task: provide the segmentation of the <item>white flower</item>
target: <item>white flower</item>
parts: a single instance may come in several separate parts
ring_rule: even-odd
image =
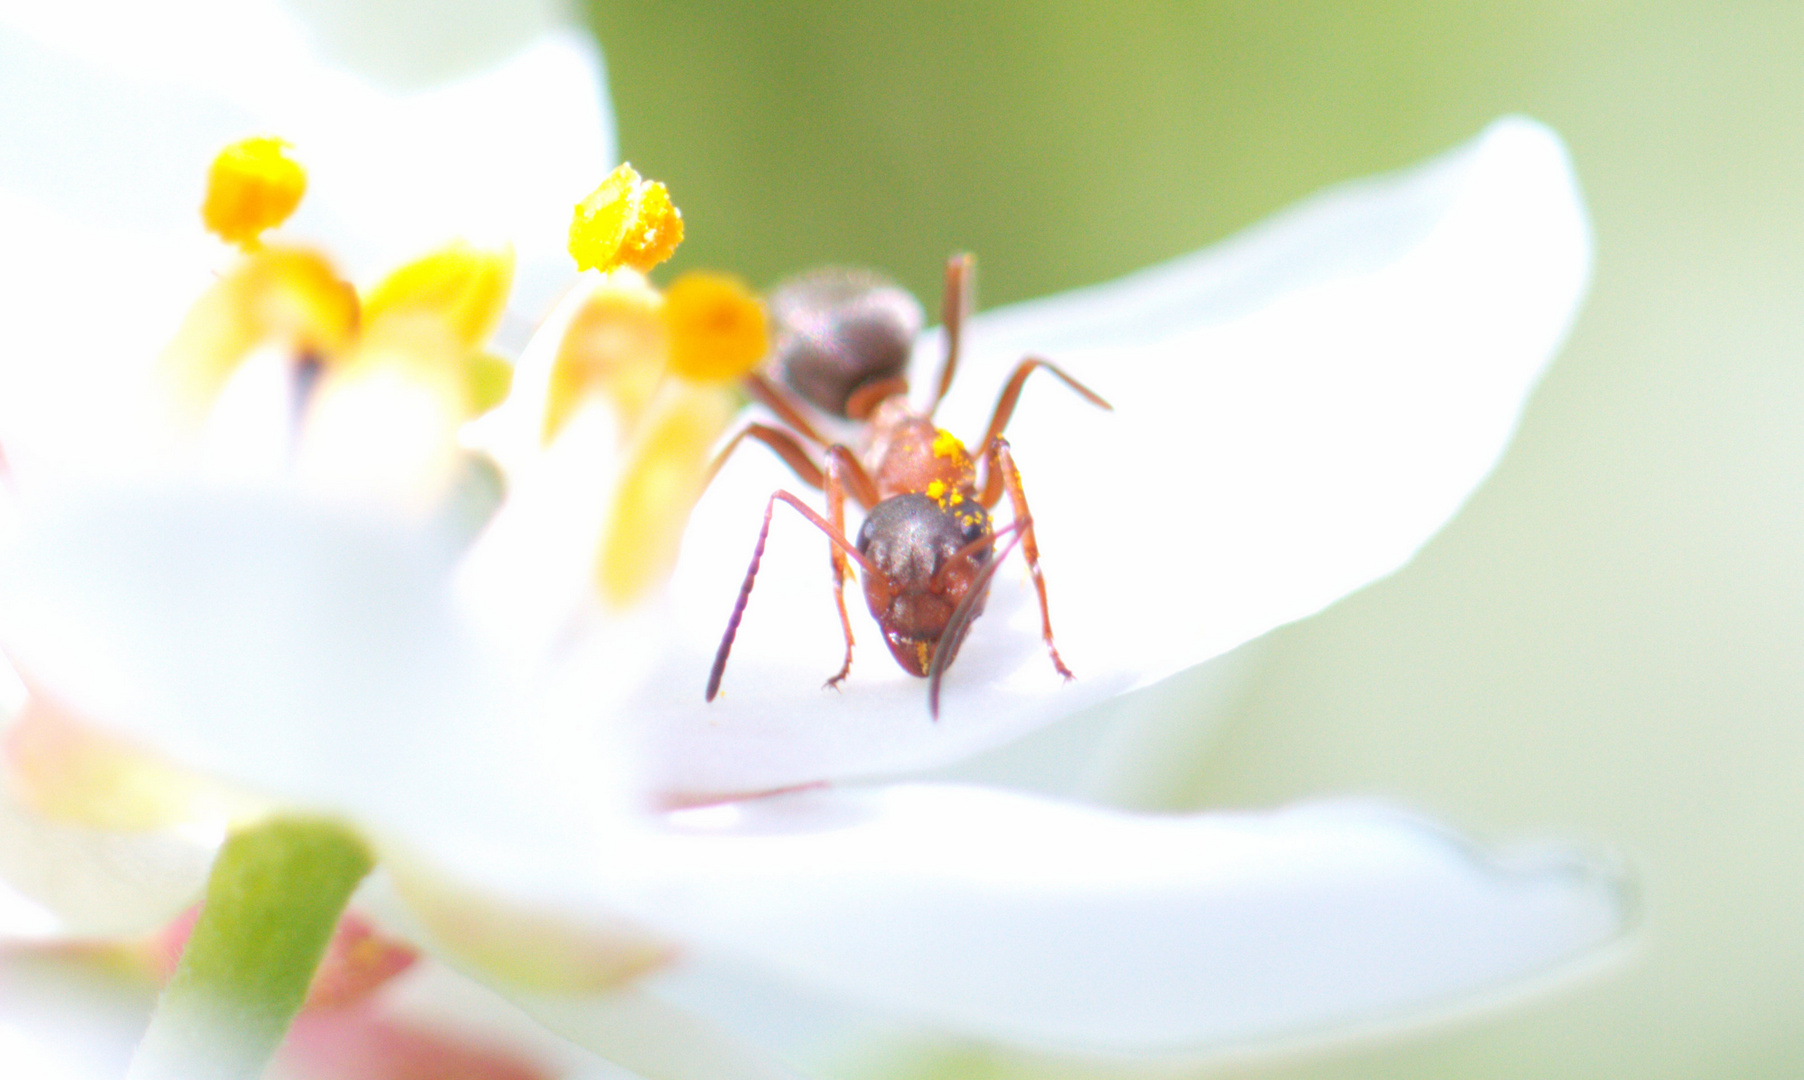
[[[12,320],[0,407],[15,471],[51,464],[60,472],[120,452],[111,433],[121,407],[95,391],[95,364],[111,356],[122,370],[151,362],[169,339],[187,306],[221,263],[220,245],[194,226],[208,163],[223,145],[249,134],[276,133],[297,144],[315,187],[292,223],[297,235],[332,238],[333,254],[354,281],[363,282],[459,235],[474,242],[509,240],[517,256],[516,293],[499,335],[517,347],[567,281],[567,204],[613,160],[613,131],[596,56],[574,28],[552,33],[460,81],[394,95],[319,59],[294,16],[274,0],[200,0],[154,5],[95,2],[48,5],[8,1],[0,9],[0,232],[17,256],[0,264],[0,290]],[[31,456],[41,446],[51,455],[47,464]]]
[[[122,739],[258,797],[354,820],[384,854],[424,930],[466,957],[483,950],[468,910],[530,912],[590,946],[611,979],[650,956],[689,970],[744,971],[976,1035],[1058,1048],[1140,1050],[1227,1044],[1361,1022],[1548,969],[1616,936],[1625,913],[1609,873],[1562,857],[1499,864],[1411,817],[1360,803],[1156,820],[951,784],[849,787],[730,798],[941,764],[1217,654],[1395,569],[1456,509],[1504,446],[1525,393],[1563,338],[1589,270],[1587,229],[1562,148],[1543,127],[1507,119],[1461,150],[1412,172],[1332,192],[1219,248],[1092,290],[979,316],[943,422],[975,433],[1003,373],[1025,350],[1050,355],[1115,403],[1104,416],[1052,386],[1031,388],[1012,429],[1045,557],[1055,626],[1077,681],[1056,678],[1040,644],[1030,587],[1005,573],[950,676],[941,720],[928,720],[921,689],[866,643],[842,694],[818,692],[838,653],[819,535],[778,526],[719,702],[703,704],[701,688],[769,491],[794,482],[758,453],[736,456],[697,507],[667,591],[626,613],[595,606],[582,583],[583,531],[546,534],[522,525],[595,518],[615,474],[613,442],[581,425],[520,471],[509,503],[467,555],[406,516],[299,494],[287,483],[217,484],[178,472],[151,483],[37,483],[23,470],[23,521],[0,553],[0,640],[35,686]],[[78,320],[94,295],[92,266],[76,263],[65,277],[1,282],[7,322],[74,371],[109,373],[113,351],[156,347]],[[58,394],[9,371],[0,445],[41,448],[43,477],[61,477],[61,409],[91,425],[78,376]],[[344,87],[277,47],[298,105],[267,110],[294,140],[390,103],[371,92],[353,109],[312,86]],[[407,117],[430,145],[475,139],[454,118],[513,109],[504,85],[442,91]],[[0,199],[46,257],[109,223],[36,192]],[[371,200],[364,243],[415,239],[410,221],[385,222],[387,179],[317,170],[314,184]],[[588,1026],[576,1034],[636,1067],[680,1070],[629,1028]],[[135,335],[171,327],[168,310],[109,310]],[[73,40],[43,18],[8,50]],[[148,240],[134,282],[171,258]],[[259,78],[235,53],[220,81]],[[174,54],[201,67],[218,51],[180,46]],[[265,23],[241,40],[287,42]],[[513,242],[529,253],[530,207]],[[626,991],[617,1008],[655,1008]]]

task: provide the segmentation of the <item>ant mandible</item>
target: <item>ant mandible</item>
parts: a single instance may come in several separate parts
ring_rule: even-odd
[[[854,640],[844,598],[844,583],[853,562],[860,568],[866,601],[894,657],[907,672],[929,679],[929,713],[937,720],[940,683],[984,604],[993,575],[1006,555],[1019,544],[1038,594],[1043,636],[1056,671],[1072,679],[1054,641],[1032,518],[1009,444],[1002,436],[1029,375],[1044,368],[1100,409],[1113,409],[1105,400],[1045,359],[1030,356],[1019,363],[1006,383],[975,455],[932,420],[956,373],[963,327],[972,305],[973,258],[965,253],[948,260],[942,309],[945,349],[933,405],[924,413],[909,405],[903,370],[924,318],[919,304],[900,286],[869,272],[829,268],[781,284],[768,299],[777,331],[770,367],[788,390],[760,372],[748,377],[747,390],[782,421],[784,428],[752,421],[734,435],[715,460],[710,477],[748,436],[767,445],[807,484],[826,493],[827,516],[821,516],[788,491],[778,490],[768,500],[754,552],[708,678],[706,700],[714,700],[756,577],[777,503],[787,503],[827,536],[838,612],[845,640],[845,661],[826,685],[835,687],[849,674]],[[805,416],[798,397],[819,411],[855,424],[861,454],[823,436]],[[844,503],[848,491],[867,513],[855,542],[845,534]],[[989,513],[1007,492],[1014,519],[1000,530],[993,529]],[[817,446],[825,464],[818,464],[802,442]],[[994,543],[1007,534],[999,554]]]

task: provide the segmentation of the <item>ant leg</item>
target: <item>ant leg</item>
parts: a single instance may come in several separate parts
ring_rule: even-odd
[[[845,497],[844,480],[848,466],[856,468],[856,461],[845,447],[837,445],[828,448],[825,490],[829,521],[842,539],[845,535],[844,501]],[[850,572],[848,561],[837,544],[830,544],[829,551],[833,580],[835,600],[845,642],[845,651],[842,667],[822,687],[836,689],[849,673],[853,653],[854,639],[844,596],[845,581]]]
[[[1034,527],[1019,472],[1016,468],[1007,440],[995,435],[990,444],[992,475],[1000,476],[1000,482],[1007,491],[1016,521],[1026,523],[1020,530],[1020,544],[1036,590],[1042,617],[1042,635],[1055,668],[1067,681],[1075,677],[1062,660],[1057,649],[1050,620],[1046,589],[1041,569]]]
[[[974,306],[974,256],[968,253],[960,253],[952,256],[947,262],[942,300],[942,322],[946,346],[936,392],[928,414],[930,418],[948,391],[955,375],[959,357],[963,326]]]
[[[818,490],[823,487],[823,472],[790,432],[757,422],[750,422],[733,435],[711,463],[704,480],[704,488],[711,484],[714,478],[743,440],[749,437],[762,442],[776,453],[791,469],[802,482]]]
[[[803,483],[818,490],[825,490],[826,476],[791,432],[757,422],[750,422],[732,436],[712,462],[704,480],[704,488],[712,482],[715,476],[743,440],[749,437],[761,442],[773,450],[791,469]],[[830,462],[837,458],[855,499],[867,509],[878,501],[876,486],[854,456],[842,446],[835,444],[825,450]]]
[[[828,441],[815,430],[805,417],[801,407],[791,394],[773,382],[761,372],[754,371],[744,376],[743,385],[749,396],[768,408],[793,431],[817,445],[825,445]]]
[[[1039,357],[1027,357],[1017,365],[1002,391],[983,439],[977,445],[977,458],[988,460],[990,445],[1001,441],[1001,434],[1012,417],[1027,378],[1033,371],[1043,368],[1057,377],[1091,404],[1108,411],[1114,411],[1109,403],[1051,362]],[[994,508],[1002,493],[1002,478],[997,470],[990,469],[984,480],[980,502],[987,509]]]
[[[704,697],[710,702],[717,696],[729,654],[749,599],[765,548],[775,507],[779,501],[789,504],[826,535],[837,551],[869,574],[877,571],[845,537],[842,529],[838,529],[808,507],[797,497],[786,491],[778,490],[769,499],[751,562],[743,582],[727,627],[714,659]]]

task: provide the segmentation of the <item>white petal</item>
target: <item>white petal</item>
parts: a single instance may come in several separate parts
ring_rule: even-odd
[[[1151,1050],[1217,1046],[1381,1020],[1546,972],[1618,936],[1628,916],[1621,882],[1594,865],[1551,853],[1496,862],[1419,819],[1369,804],[1316,804],[1265,814],[1139,817],[978,788],[920,785],[860,791],[815,791],[679,812],[665,833],[609,843],[584,867],[566,867],[551,889],[596,890],[574,903],[609,905],[689,939],[700,958],[724,957],[791,982],[957,1031],[1043,1047],[1082,1050]]]
[[[155,1000],[155,989],[146,978],[122,972],[117,964],[110,971],[104,961],[86,961],[78,954],[58,954],[27,949],[0,949],[0,1062],[4,1062],[6,1075],[24,1080],[110,1080],[123,1076]]]
[[[39,507],[22,541],[0,559],[0,632],[20,667],[54,688],[75,710],[183,765],[221,776],[267,796],[345,814],[376,832],[445,833],[477,847],[514,844],[624,787],[608,773],[620,758],[598,746],[579,713],[554,697],[584,689],[533,677],[487,656],[456,610],[448,583],[450,553],[435,546],[434,537],[265,492],[147,487],[134,491],[71,492],[61,503]],[[609,669],[581,664],[578,671],[604,681]]]
[[[302,24],[274,0],[203,0],[147,5],[91,0],[85,3],[0,5],[0,95],[12,105],[0,115],[0,188],[61,217],[133,236],[199,237],[198,212],[208,163],[222,144],[250,133],[272,132],[293,141],[310,174],[310,190],[287,234],[323,240],[363,280],[460,234],[476,241],[512,241],[519,257],[515,308],[535,318],[573,271],[563,250],[570,206],[596,182],[614,156],[613,129],[598,59],[587,37],[570,28],[547,33],[477,75],[404,94],[392,93],[320,59]]]
[[[389,86],[408,87],[438,83],[486,67],[556,26],[569,15],[567,6],[557,0],[435,0],[430,5],[398,0],[287,0],[287,6],[309,26],[322,56]]]
[[[0,939],[18,940],[121,936],[144,933],[168,921],[199,898],[213,851],[212,843],[173,832],[115,832],[46,822],[14,805],[11,799],[0,792]]]
[[[948,678],[940,722],[928,722],[923,684],[895,668],[855,595],[859,658],[841,694],[817,690],[841,656],[821,536],[782,507],[718,702],[704,706],[701,689],[748,560],[767,493],[801,485],[757,447],[734,458],[696,511],[673,588],[684,640],[637,702],[656,785],[676,793],[740,792],[941,764],[1225,651],[1392,571],[1449,518],[1497,459],[1533,382],[1563,340],[1587,281],[1590,251],[1586,219],[1562,145],[1547,129],[1521,119],[1499,121],[1472,144],[1408,173],[1335,190],[1222,246],[1099,288],[978,317],[968,360],[939,419],[974,439],[1009,369],[1025,351],[1049,354],[1115,404],[1112,415],[1096,410],[1044,375],[1029,387],[1011,429],[1043,555],[1055,630],[1077,681],[1062,685],[1039,639],[1039,613],[1024,571],[1005,568]]]
[[[519,1003],[526,1012],[553,1031],[636,1073],[661,1080],[789,1080],[795,1075],[758,1050],[723,1033],[705,1019],[649,995],[630,990],[591,999],[523,996]]]

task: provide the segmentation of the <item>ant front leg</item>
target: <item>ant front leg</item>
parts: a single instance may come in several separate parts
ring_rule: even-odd
[[[704,480],[704,488],[711,483],[726,461],[745,439],[750,438],[763,443],[779,456],[803,483],[818,490],[826,490],[827,475],[790,431],[751,421],[732,436],[712,462]],[[844,447],[835,444],[826,448],[830,471],[836,459],[843,476],[842,483],[850,487],[853,497],[866,509],[878,502],[876,486],[864,469]]]
[[[988,459],[991,444],[1000,440],[1002,432],[1012,418],[1027,378],[1035,371],[1043,368],[1058,378],[1087,401],[1106,411],[1114,411],[1111,404],[1058,367],[1043,358],[1030,356],[1018,363],[1001,393],[984,436],[976,445],[978,458]],[[998,470],[991,468],[985,478],[980,499],[986,509],[994,508],[1002,493],[1002,482]]]
[[[775,507],[779,501],[789,504],[825,534],[835,549],[836,572],[840,558],[855,562],[868,574],[878,572],[844,535],[844,528],[824,519],[793,494],[780,490],[770,495],[751,562],[743,582],[727,627],[716,653],[705,692],[705,700],[712,701],[718,694],[728,658],[752,591],[765,548]],[[846,637],[848,665],[852,642],[842,594],[839,598],[839,608]]]
[[[1042,635],[1055,668],[1067,681],[1075,677],[1062,660],[1055,643],[1050,619],[1046,588],[1040,564],[1036,536],[1023,485],[1007,441],[999,436],[993,436],[989,443],[990,480],[999,482],[1009,496],[1015,520],[1023,524],[1019,532],[1020,545],[1036,590],[1042,618]]]

